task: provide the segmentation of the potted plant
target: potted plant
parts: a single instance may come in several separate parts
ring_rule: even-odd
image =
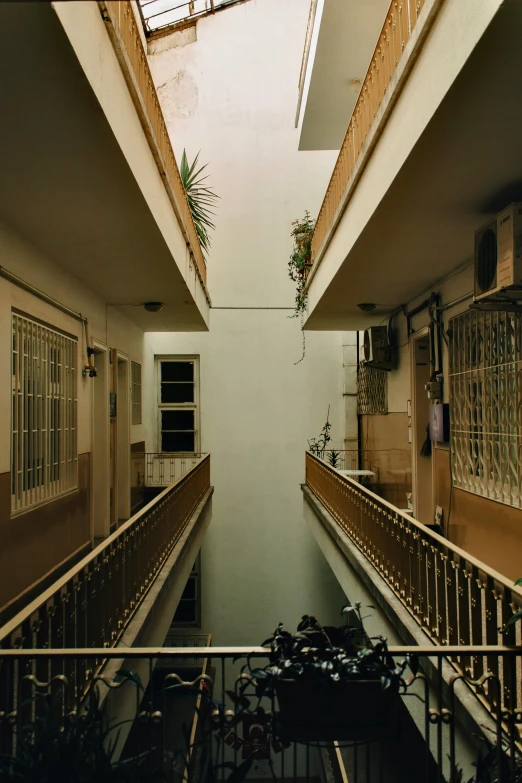
[[[306,279],[309,271],[312,265],[312,250],[311,246],[315,223],[307,210],[303,218],[293,221],[291,234],[294,244],[288,263],[289,278],[297,284],[296,292],[294,317],[302,315],[306,309],[307,298],[305,290]]]
[[[397,729],[400,690],[406,691],[403,674],[407,665],[416,673],[416,661],[410,659],[397,663],[388,653],[386,640],[381,637],[369,638],[364,630],[360,603],[343,607],[342,614],[355,616],[356,624],[348,624],[338,627],[323,627],[315,617],[304,615],[295,634],[289,634],[281,623],[263,645],[270,648],[270,663],[263,669],[251,669],[251,675],[256,679],[258,696],[271,695],[278,703],[274,733],[284,741],[296,741],[373,740],[392,735]]]
[[[308,440],[309,449],[311,453],[320,458],[323,459],[329,442],[331,441],[330,431],[331,429],[331,425],[329,421],[329,417],[330,405],[328,409],[326,422],[322,429],[318,438],[313,438]]]

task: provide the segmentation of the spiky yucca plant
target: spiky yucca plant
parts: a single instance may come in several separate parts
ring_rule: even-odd
[[[212,210],[220,197],[209,187],[203,184],[208,176],[200,176],[208,164],[198,167],[199,152],[191,164],[189,164],[185,150],[183,150],[180,169],[181,180],[185,190],[194,223],[202,249],[207,255],[210,248],[210,238],[209,231],[216,229],[211,217],[215,214]]]

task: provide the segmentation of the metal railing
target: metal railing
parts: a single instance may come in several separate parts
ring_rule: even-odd
[[[145,453],[145,475],[144,480],[145,486],[151,487],[156,486],[167,486],[184,475],[189,470],[200,462],[207,455],[204,453],[180,453],[161,452],[157,453]]]
[[[118,642],[188,524],[196,508],[206,495],[210,486],[210,456],[207,456],[183,477],[166,489],[141,511],[132,517],[54,584],[0,629],[0,647],[5,648],[109,648]],[[89,674],[85,671],[75,673],[80,678],[79,685],[84,685]]]
[[[514,613],[522,609],[522,591],[514,587],[509,580],[398,509],[362,485],[339,473],[311,454],[306,453],[306,484],[327,509],[352,542],[366,557],[431,640],[438,645],[473,645],[520,644],[522,640],[520,623],[504,628]],[[522,711],[522,667],[518,661],[516,668],[507,670],[500,665],[498,657],[472,657],[463,653],[452,656],[453,661],[463,673],[476,680],[489,673],[501,679],[501,709]],[[497,715],[500,705],[497,693],[486,686],[480,695],[492,712]]]
[[[206,264],[178,168],[165,121],[140,34],[137,21],[130,0],[101,0],[99,4],[102,10],[109,34],[139,116],[168,195],[182,228],[190,255],[207,297],[209,299],[206,287]]]
[[[418,24],[426,0],[392,0],[380,35],[357,101],[331,178],[317,219],[312,240],[312,258],[314,266],[319,263],[333,230],[344,209],[348,187],[353,187],[356,183],[351,181],[363,153],[369,155],[369,151],[364,149],[388,89],[398,90],[396,75],[398,66],[406,46]],[[384,126],[385,119],[381,116],[378,120],[380,128]],[[418,46],[412,54],[410,59],[418,54]],[[429,21],[433,21],[433,14]]]
[[[177,28],[182,28],[203,17],[214,14],[239,3],[245,2],[248,0],[187,0],[183,2],[176,0],[167,3],[163,0],[138,0],[143,18],[147,36],[157,33],[171,32]]]
[[[390,647],[389,654],[396,662],[405,659],[419,663],[405,671],[403,688],[390,699],[388,717],[370,711],[364,735],[352,738],[345,724],[348,717],[353,725],[362,705],[340,701],[335,723],[343,740],[299,741],[281,731],[283,706],[277,697],[257,695],[255,680],[249,680],[246,690],[241,667],[249,660],[252,668],[267,665],[267,650],[259,647],[206,648],[204,663],[190,681],[185,679],[183,662],[188,654],[199,655],[201,648],[133,648],[125,650],[125,668],[116,672],[122,650],[0,650],[0,765],[22,753],[25,761],[42,746],[37,742],[45,737],[47,765],[52,758],[54,734],[61,736],[60,753],[83,715],[82,736],[92,741],[93,704],[70,676],[76,669],[93,669],[93,662],[102,656],[109,659],[109,673],[101,671],[87,685],[105,700],[102,711],[106,745],[113,743],[116,732],[125,734],[113,762],[125,761],[128,781],[180,781],[224,780],[247,761],[264,763],[273,781],[311,783],[320,776],[318,747],[333,750],[349,783],[400,783],[407,779],[422,783],[468,781],[475,772],[477,783],[518,783],[522,769],[519,746],[521,714],[508,709],[494,722],[472,734],[461,725],[462,694],[483,687],[483,681],[472,681],[455,670],[443,688],[444,667],[452,668],[456,649],[425,647]],[[483,662],[482,671],[494,661],[496,670],[518,667],[522,650],[505,647],[465,647],[467,658]],[[301,709],[304,718],[314,718],[312,698],[302,694]],[[485,778],[472,766],[479,755],[488,762]],[[499,675],[488,674],[490,689],[500,691]],[[247,701],[238,698],[239,688]],[[91,722],[84,716],[91,709]]]

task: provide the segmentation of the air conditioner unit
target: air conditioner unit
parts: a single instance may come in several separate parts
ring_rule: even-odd
[[[474,295],[475,301],[502,299],[522,299],[522,203],[516,202],[511,204],[498,214],[496,219],[479,230],[475,234],[475,247],[474,262],[475,276]]]
[[[396,368],[396,353],[394,347],[390,342],[389,337],[389,331],[387,326],[373,326],[365,330],[364,335],[364,357],[366,363],[380,369],[391,370]]]

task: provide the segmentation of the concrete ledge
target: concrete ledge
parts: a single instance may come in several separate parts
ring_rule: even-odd
[[[436,647],[370,562],[351,540],[307,485],[302,485],[304,500],[304,515],[310,525],[313,534],[342,586],[346,585],[351,594],[350,600],[359,600],[360,595],[365,602],[368,596],[379,610],[381,626],[377,632],[387,636],[389,643],[411,646],[424,645]],[[456,718],[466,736],[474,743],[473,735],[484,736],[484,727],[496,734],[496,722],[467,685],[460,681],[454,684]],[[455,679],[456,670],[444,659],[442,670],[442,691],[445,701],[450,705],[451,682]],[[438,688],[438,675],[436,659],[422,658],[422,668],[434,688]],[[342,561],[349,574],[343,575],[340,571]],[[359,596],[353,595],[354,590],[359,590]],[[310,517],[312,512],[317,524]]]

